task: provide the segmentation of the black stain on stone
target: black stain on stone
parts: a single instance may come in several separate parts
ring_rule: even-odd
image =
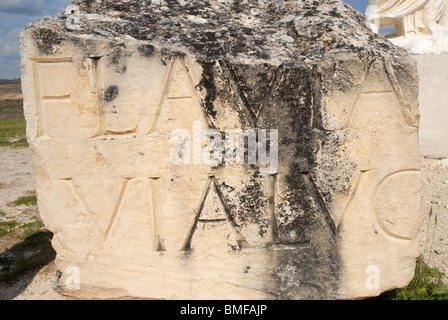
[[[325,143],[329,137],[321,126],[322,122],[320,87],[320,80],[322,76],[313,65],[304,65],[300,66],[285,66],[270,99],[270,103],[265,105],[257,120],[258,126],[279,130],[279,163],[284,169],[283,190],[276,199],[275,209],[276,217],[275,238],[279,244],[288,246],[295,249],[277,250],[275,270],[272,275],[272,282],[268,283],[267,291],[273,293],[280,299],[323,299],[336,297],[339,283],[339,260],[337,240],[334,224],[329,214],[329,210],[320,191],[314,182],[312,172],[317,166],[317,156],[321,142]],[[253,84],[248,87],[255,91]],[[303,244],[304,248],[295,248]]]
[[[269,212],[267,197],[264,193],[261,184],[260,185],[261,178],[255,170],[251,179],[241,191],[241,194],[239,198],[239,209],[236,214],[236,219],[243,224],[247,224],[247,223],[258,226],[258,233],[262,238],[268,231],[268,221],[267,212]]]
[[[179,7],[179,2],[176,0],[165,0],[168,7],[171,8],[175,8]]]
[[[155,49],[154,46],[147,44],[143,44],[145,45],[140,45],[138,48],[139,53],[144,57],[149,58],[155,53]]]
[[[104,93],[103,97],[104,101],[109,102],[113,101],[118,95],[119,93],[119,89],[117,85],[112,85],[108,87]]]
[[[116,73],[123,74],[127,71],[127,67],[124,63],[124,59],[122,58],[127,54],[123,52],[126,48],[125,44],[122,43],[117,46],[110,49],[112,49],[108,54],[108,67],[112,68]]]
[[[38,48],[43,54],[48,55],[53,54],[54,46],[61,45],[65,38],[63,35],[53,30],[45,28],[38,28],[34,33],[34,38],[36,42]]]
[[[216,98],[215,74],[215,67],[216,62],[212,61],[213,62],[203,62],[202,65],[203,71],[201,80],[198,86],[206,92],[205,101],[204,101],[206,113],[215,118],[217,114],[214,106],[214,102]]]

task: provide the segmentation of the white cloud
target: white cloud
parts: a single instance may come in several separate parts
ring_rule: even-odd
[[[13,30],[4,31],[0,31],[0,56],[4,59],[8,59],[17,58],[19,55],[19,44],[18,35],[21,30],[22,29],[11,29]]]
[[[0,5],[0,12],[6,13],[14,15],[41,15],[56,14],[62,7],[67,5],[73,1],[71,0],[1,0]]]
[[[50,1],[46,0],[2,0],[0,4],[0,12],[3,12],[11,14],[31,14],[35,15],[37,13],[43,12]]]
[[[5,12],[0,12],[0,32],[1,32],[17,28],[21,28],[23,29],[27,24],[32,22],[36,22],[40,16],[41,15],[34,15],[36,16],[31,15],[13,14],[3,13]]]
[[[20,60],[19,58],[15,59],[4,59],[0,58],[0,79],[11,79],[20,78],[21,74],[20,69]]]
[[[7,78],[16,78],[20,77],[20,59],[19,46],[18,33],[22,30],[17,28],[18,29],[14,29],[6,31],[0,30],[0,79]]]
[[[20,59],[18,33],[24,28],[26,24],[37,21],[39,17],[47,15],[54,15],[60,12],[64,6],[72,2],[72,0],[0,0],[0,79],[5,78],[15,78],[20,77]]]

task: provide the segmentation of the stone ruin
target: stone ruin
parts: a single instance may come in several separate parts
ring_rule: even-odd
[[[338,0],[315,1],[307,0],[286,1],[180,0],[139,1],[79,0],[56,16],[42,18],[21,32],[22,79],[28,139],[37,165],[37,188],[40,213],[48,229],[54,233],[53,244],[57,254],[58,281],[55,288],[63,294],[80,298],[216,299],[346,299],[372,296],[410,283],[419,251],[417,237],[420,219],[420,159],[418,139],[418,78],[415,64],[406,52],[366,29],[365,17]],[[243,133],[240,143],[229,138],[221,139],[228,132]],[[215,151],[211,158],[206,158],[211,144]]]

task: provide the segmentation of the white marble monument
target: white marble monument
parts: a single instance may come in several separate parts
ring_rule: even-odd
[[[414,53],[438,53],[448,51],[448,13],[446,0],[369,0],[366,14],[368,27],[377,34],[382,26],[387,26],[394,25],[396,29],[397,38],[390,40],[395,44],[400,46]]]

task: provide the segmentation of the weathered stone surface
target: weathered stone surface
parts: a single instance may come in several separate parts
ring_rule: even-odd
[[[421,116],[419,135],[420,137],[420,147],[422,156],[434,159],[439,159],[448,158],[448,128],[446,125],[448,121],[448,92],[446,89],[448,85],[448,54],[427,54],[423,55],[413,55],[417,62],[420,82],[419,91],[419,108]]]
[[[340,1],[128,1],[99,1],[83,0],[55,17],[47,17],[27,27],[21,35],[25,105],[29,141],[37,164],[37,186],[40,211],[48,228],[55,233],[53,244],[58,254],[57,263],[60,273],[59,290],[80,297],[127,297],[177,299],[292,299],[365,297],[408,283],[412,277],[418,249],[419,206],[418,83],[415,64],[406,53],[368,31],[361,16]],[[250,146],[224,145],[221,151],[235,161],[242,148],[246,157],[239,162],[205,163],[200,153],[210,142],[203,138],[198,144],[196,139],[207,129],[254,131],[262,143],[262,129],[268,129],[271,154],[275,148],[275,130],[278,130],[278,161],[251,163]],[[174,132],[183,133],[184,141],[171,137]],[[79,274],[79,287],[73,284]],[[173,153],[179,161],[173,164]]]

